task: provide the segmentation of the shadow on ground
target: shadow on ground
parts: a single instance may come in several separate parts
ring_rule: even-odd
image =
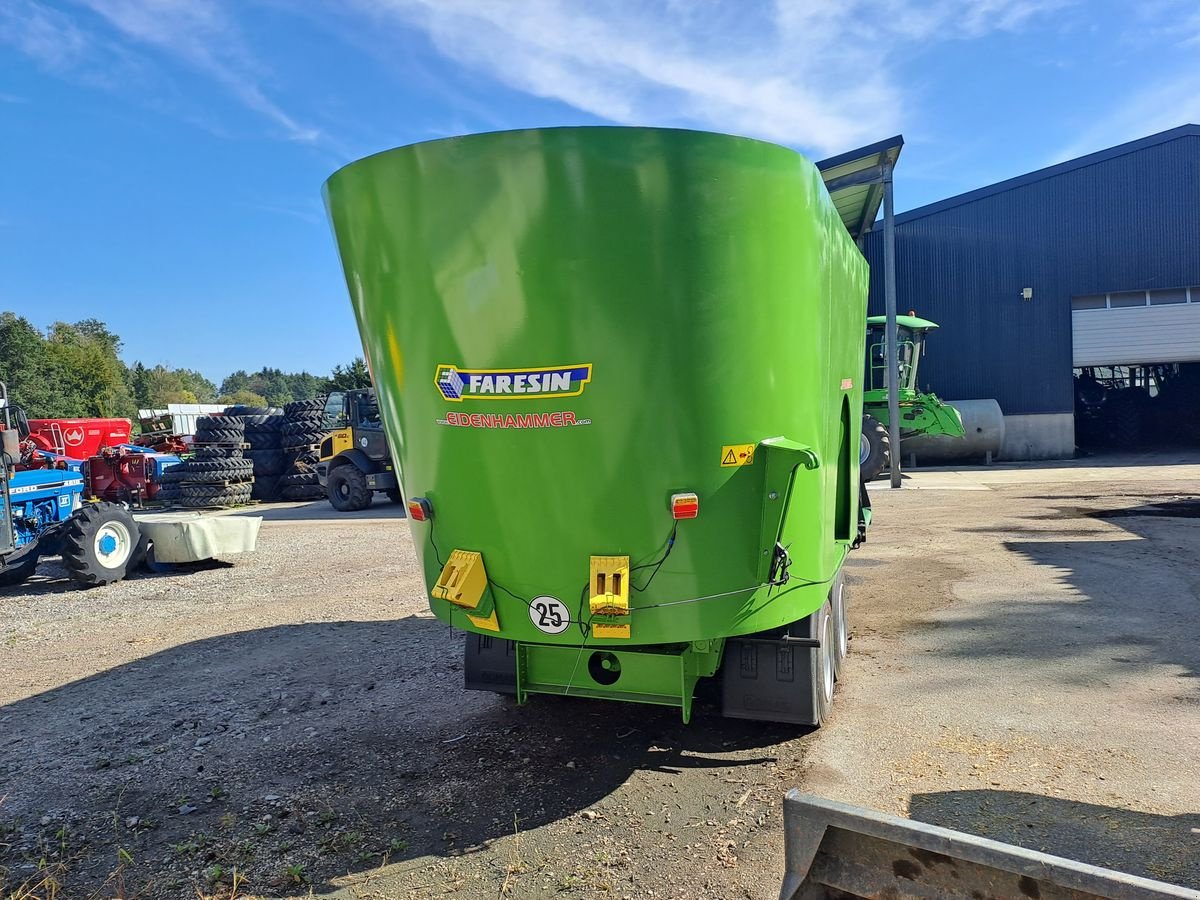
[[[775,757],[762,749],[797,735],[797,730],[724,720],[701,710],[686,728],[675,710],[545,697],[519,709],[507,698],[462,690],[461,635],[434,619],[411,617],[397,621],[294,625],[244,632],[185,644],[0,708],[0,782],[8,793],[0,807],[0,866],[7,867],[10,885],[28,879],[40,857],[62,867],[67,896],[92,896],[117,865],[118,848],[129,855],[121,876],[142,897],[189,897],[209,876],[226,883],[233,868],[250,875],[252,891],[274,893],[328,889],[332,877],[418,856],[451,856],[479,850],[500,837],[574,815],[608,796],[636,770],[667,771],[757,764]]]
[[[915,471],[924,472],[1016,471],[1034,469],[1122,468],[1130,467],[1200,465],[1200,450],[1193,446],[1187,446],[1140,451],[1097,451],[1090,453],[1082,453],[1073,459],[1020,461],[999,461],[990,465],[965,463],[953,465],[922,465],[919,457]]]
[[[1059,678],[1097,685],[1106,677],[1128,675],[1159,665],[1178,668],[1179,690],[1166,700],[1194,705],[1200,697],[1200,617],[1200,572],[1194,564],[1196,546],[1200,546],[1200,522],[1195,522],[1196,504],[1191,498],[1106,508],[1059,507],[1051,513],[1021,517],[994,530],[1001,534],[1038,534],[1050,539],[1005,540],[1004,547],[1052,571],[1065,588],[1017,603],[1000,603],[984,606],[979,614],[955,617],[927,627],[946,632],[942,652],[966,659],[1014,657],[1045,660],[1062,659]],[[1112,540],[1112,530],[1072,526],[1103,519],[1127,532],[1133,539]],[[1071,664],[1070,657],[1086,657],[1104,663],[1103,670]],[[1040,523],[1053,520],[1063,523],[1062,528],[1041,528]],[[1023,529],[1019,521],[1039,521],[1037,529]]]
[[[1200,889],[1200,814],[1164,816],[1013,791],[972,790],[916,794],[911,798],[909,817],[916,821],[946,827],[1099,866]],[[1145,853],[1148,845],[1156,848],[1152,855]]]
[[[370,507],[363,510],[345,512],[336,510],[327,499],[303,503],[262,504],[226,513],[233,515],[260,516],[267,522],[320,522],[345,523],[364,520],[393,519],[407,518],[405,504],[393,502],[377,493]]]

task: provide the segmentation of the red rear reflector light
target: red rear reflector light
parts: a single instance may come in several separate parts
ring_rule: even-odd
[[[427,498],[417,497],[409,500],[407,506],[409,518],[413,520],[422,522],[431,520],[433,515],[431,504]]]
[[[671,496],[671,509],[674,520],[693,519],[698,517],[698,496],[694,493],[679,493]]]

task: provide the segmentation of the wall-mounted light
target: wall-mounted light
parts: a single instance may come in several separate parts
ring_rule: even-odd
[[[1023,300],[1027,301],[1031,301],[1033,298],[1033,287],[1023,287],[1021,293]]]

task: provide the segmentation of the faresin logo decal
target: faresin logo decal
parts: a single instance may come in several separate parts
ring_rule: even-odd
[[[592,364],[580,364],[571,366],[515,369],[467,369],[449,365],[438,365],[435,377],[435,385],[446,400],[460,402],[465,399],[477,400],[506,400],[539,399],[577,396],[583,393],[585,386],[591,379]]]

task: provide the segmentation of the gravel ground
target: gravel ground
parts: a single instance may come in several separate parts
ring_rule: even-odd
[[[461,690],[461,640],[427,612],[406,525],[390,504],[347,517],[319,504],[272,509],[255,553],[232,565],[137,579],[87,592],[71,590],[48,565],[36,582],[0,598],[0,870],[9,890],[53,876],[65,896],[188,897],[272,896],[334,893],[348,897],[555,896],[774,898],[782,869],[778,800],[791,786],[1195,886],[1200,773],[1192,747],[1200,746],[1200,630],[1193,563],[1200,533],[1188,500],[1200,485],[1200,466],[1134,470],[1047,469],[989,475],[920,473],[904,492],[875,491],[877,525],[867,545],[852,557],[853,650],[833,720],[821,733],[723,720],[703,701],[689,727],[673,711],[543,697],[520,709],[504,698]]]

